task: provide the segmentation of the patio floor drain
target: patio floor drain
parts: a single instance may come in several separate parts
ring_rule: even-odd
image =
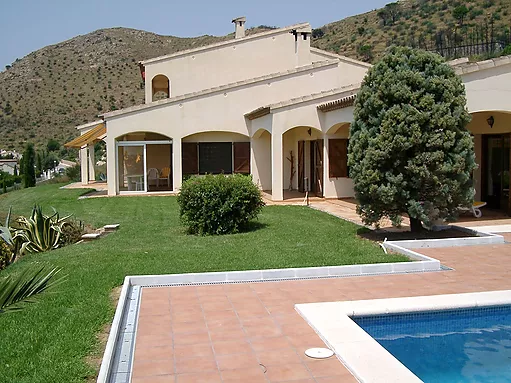
[[[311,358],[318,359],[325,359],[329,358],[334,355],[334,352],[329,349],[325,348],[310,348],[305,351],[305,355]]]

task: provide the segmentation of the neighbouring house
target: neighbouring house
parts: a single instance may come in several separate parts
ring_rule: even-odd
[[[0,172],[4,172],[9,174],[12,175],[17,174],[17,173],[19,169],[18,160],[16,159],[0,159]]]
[[[273,200],[283,200],[287,189],[302,192],[308,189],[317,196],[328,198],[353,197],[353,185],[348,176],[347,155],[350,122],[353,118],[353,104],[369,64],[311,47],[311,26],[305,23],[245,36],[245,17],[232,20],[235,25],[235,39],[139,62],[142,77],[145,82],[145,104],[102,114],[100,120],[76,127],[82,135],[66,145],[80,148],[83,184],[94,179],[94,143],[100,140],[106,141],[108,194],[178,191],[184,179],[191,175],[211,173],[249,173],[261,189],[271,194]],[[508,210],[510,206],[509,184],[511,112],[511,56],[476,63],[460,60],[451,63],[466,85],[469,110],[474,118],[468,128],[473,133],[479,167],[474,176],[476,199],[487,201],[491,207]]]
[[[65,173],[66,170],[77,165],[77,163],[73,161],[65,160],[60,160],[59,164],[55,167],[55,171],[59,173]]]

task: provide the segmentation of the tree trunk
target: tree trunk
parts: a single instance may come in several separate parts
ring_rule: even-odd
[[[410,222],[411,232],[416,233],[418,233],[422,231],[423,229],[422,222],[418,219],[410,217]]]

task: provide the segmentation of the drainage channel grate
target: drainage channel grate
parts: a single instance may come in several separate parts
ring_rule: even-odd
[[[130,290],[127,300],[128,301],[123,314],[123,318],[121,324],[121,329],[115,347],[113,363],[109,380],[107,381],[110,383],[127,383],[131,381],[131,371],[134,352],[136,329],[140,303],[140,298],[141,286],[132,286]]]
[[[233,281],[200,282],[185,282],[179,283],[157,284],[141,284],[137,286],[145,288],[176,287],[189,286],[218,285],[239,284],[254,283],[277,282],[309,280],[334,279],[353,277],[360,277],[384,275],[393,275],[412,274],[429,273],[447,271],[452,271],[453,269],[443,265],[440,265],[440,270],[405,271],[401,272],[382,272],[358,274],[349,274],[338,276],[318,276],[308,277],[286,278],[271,279],[255,280]]]

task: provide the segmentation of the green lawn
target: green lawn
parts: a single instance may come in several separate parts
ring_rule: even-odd
[[[68,276],[66,282],[59,286],[55,293],[42,296],[40,302],[19,312],[0,315],[0,382],[80,382],[96,373],[84,360],[88,355],[101,353],[96,336],[113,318],[114,309],[109,295],[114,287],[121,285],[126,275],[175,273],[333,265],[401,261],[406,259],[397,255],[384,255],[378,245],[356,238],[357,226],[326,214],[304,207],[274,206],[264,208],[254,231],[241,234],[216,237],[187,236],[180,225],[176,197],[124,197],[77,200],[83,190],[60,190],[56,184],[0,195],[0,223],[11,205],[15,215],[28,214],[35,202],[42,205],[48,214],[54,206],[61,214],[72,213],[78,218],[97,227],[107,224],[121,223],[119,231],[95,242],[78,244],[46,253],[28,256],[1,272],[0,276],[18,272],[34,265],[49,264],[61,267]]]

